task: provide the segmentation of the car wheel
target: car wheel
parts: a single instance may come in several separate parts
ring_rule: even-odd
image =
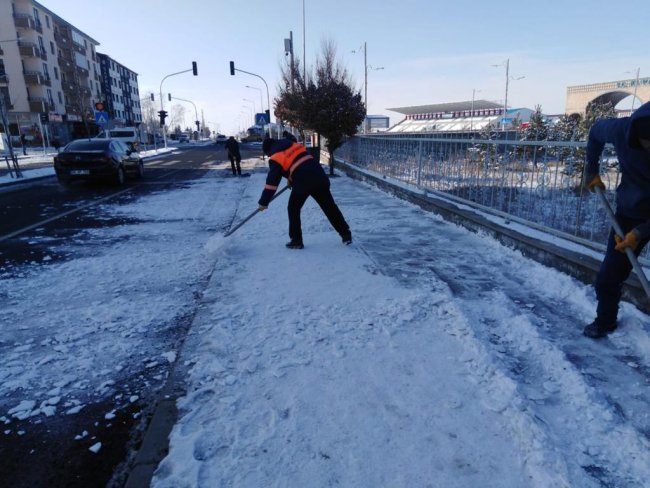
[[[142,160],[139,160],[137,171],[136,175],[138,179],[142,179],[144,176],[144,164]]]
[[[115,178],[115,184],[119,186],[123,185],[125,181],[125,174],[123,166],[119,166],[116,173]]]
[[[59,184],[64,187],[69,187],[71,183],[70,182],[69,178],[66,178],[62,176],[57,175],[57,179]]]

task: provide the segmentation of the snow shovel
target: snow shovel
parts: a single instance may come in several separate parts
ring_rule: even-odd
[[[234,227],[227,231],[224,235],[224,237],[228,237],[241,227],[253,217],[260,212],[259,208],[258,208],[240,222]],[[273,196],[272,201],[285,191],[291,187],[287,185]]]
[[[650,299],[650,285],[633,251],[628,246],[625,250],[627,256],[634,269],[641,284],[648,298]],[[614,213],[611,208],[600,187],[596,186],[595,190],[601,202],[607,213],[612,226],[619,237],[624,238],[625,235],[617,221]]]

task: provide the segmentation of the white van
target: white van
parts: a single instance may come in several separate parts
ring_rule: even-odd
[[[126,144],[128,148],[138,149],[139,141],[139,133],[137,129],[133,127],[125,127],[121,128],[115,128],[101,131],[94,139],[104,139],[108,138],[117,140]]]

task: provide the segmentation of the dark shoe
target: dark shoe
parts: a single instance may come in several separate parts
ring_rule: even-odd
[[[340,237],[342,237],[342,243],[345,245],[350,245],[352,242],[352,237],[351,233],[346,233],[348,234],[344,234]]]
[[[603,338],[617,329],[617,323],[612,324],[614,325],[604,326],[595,321],[588,325],[584,328],[583,333],[586,336],[594,339],[598,339]]]
[[[287,243],[286,242],[286,247],[290,249],[303,249],[304,247],[303,243],[299,241],[294,241],[292,240]]]

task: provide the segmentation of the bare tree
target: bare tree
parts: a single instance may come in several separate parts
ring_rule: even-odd
[[[352,88],[353,84],[347,71],[336,59],[336,50],[334,42],[325,40],[322,44],[322,52],[317,59],[314,67],[305,80],[300,77],[300,71],[295,69],[283,74],[284,86],[280,86],[280,96],[276,99],[275,108],[276,116],[293,123],[297,127],[302,127],[313,130],[326,139],[326,147],[329,153],[330,174],[334,175],[334,151],[342,145],[345,137],[354,135],[366,116],[366,110],[360,91],[356,91]]]

